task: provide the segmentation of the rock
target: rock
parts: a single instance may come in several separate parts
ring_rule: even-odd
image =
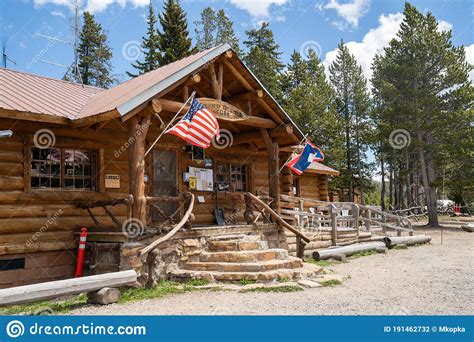
[[[307,288],[311,288],[322,287],[322,285],[314,281],[307,279],[302,279],[298,281],[298,284],[303,287]]]
[[[183,241],[183,245],[187,247],[200,247],[200,243],[198,239],[186,239],[184,240]]]
[[[120,290],[115,288],[110,288],[106,287],[97,291],[88,293],[88,302],[90,303],[103,305],[107,305],[109,304],[118,302],[120,298]]]

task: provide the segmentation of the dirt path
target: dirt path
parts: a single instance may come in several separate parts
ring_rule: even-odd
[[[352,259],[349,263],[339,264],[329,267],[337,273],[351,277],[341,285],[333,287],[324,287],[289,293],[241,293],[226,291],[202,291],[170,296],[153,300],[148,300],[122,305],[113,305],[102,307],[84,307],[71,313],[99,315],[105,314],[186,315],[206,315],[221,314],[244,315],[295,315],[299,314],[322,315],[353,314],[357,315],[408,314],[473,314],[472,306],[474,273],[473,264],[474,233],[444,230],[443,245],[440,244],[440,231],[425,232],[433,237],[432,244],[401,250],[392,250],[387,253]]]

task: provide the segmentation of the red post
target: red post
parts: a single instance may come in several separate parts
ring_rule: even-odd
[[[83,275],[83,267],[85,250],[87,235],[87,228],[81,228],[81,231],[79,243],[77,261],[75,275],[75,277],[82,277]]]

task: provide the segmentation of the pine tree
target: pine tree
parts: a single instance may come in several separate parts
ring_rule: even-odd
[[[112,56],[111,48],[109,46],[107,36],[100,24],[96,22],[94,16],[88,12],[84,12],[84,22],[80,34],[78,48],[78,53],[79,67],[83,84],[88,85],[92,85],[97,87],[106,88],[113,84],[114,80],[111,74],[112,70],[111,60]]]
[[[353,202],[353,197],[354,183],[356,178],[360,190],[363,191],[364,183],[368,184],[368,180],[363,178],[368,174],[370,165],[365,162],[365,152],[367,148],[366,136],[367,137],[369,109],[370,103],[366,82],[361,68],[357,63],[355,58],[349,51],[342,41],[338,47],[338,53],[335,61],[329,66],[330,80],[334,88],[336,99],[336,109],[343,124],[343,128],[345,137],[345,147],[346,161],[339,180],[348,190],[348,200]]]
[[[302,130],[305,135],[314,143],[322,148],[326,156],[325,163],[338,169],[341,167],[341,162],[343,159],[343,149],[340,147],[343,143],[343,137],[341,133],[341,123],[333,106],[334,94],[326,79],[324,68],[315,51],[311,49],[308,54],[308,60],[303,59],[298,51],[293,52],[290,63],[287,65],[287,69],[282,79],[283,98],[282,103],[285,109]],[[337,183],[332,181],[331,186]]]
[[[216,19],[216,13],[211,7],[207,7],[201,12],[200,16],[201,16],[200,20],[194,22],[195,26],[196,42],[196,48],[200,51],[213,47],[215,43]]]
[[[268,23],[264,22],[259,29],[253,29],[249,31],[246,31],[247,39],[244,43],[248,49],[248,53],[245,55],[244,60],[249,68],[262,83],[265,87],[277,100],[281,99],[282,95],[280,82],[281,72],[284,66],[281,62],[280,58],[279,45],[275,42],[273,33],[269,27]]]
[[[454,47],[451,40],[451,31],[440,32],[436,18],[431,13],[423,14],[406,2],[404,12],[405,16],[396,38],[390,42],[383,55],[376,56],[373,65],[374,74],[372,81],[374,88],[374,95],[379,103],[380,121],[378,125],[386,137],[396,128],[407,130],[412,142],[403,150],[389,149],[390,157],[401,160],[406,159],[417,168],[424,191],[425,203],[428,209],[429,225],[438,227],[437,206],[437,187],[440,182],[441,170],[463,163],[471,163],[460,167],[472,170],[472,157],[467,152],[472,146],[472,113],[469,109],[473,99],[473,88],[468,76],[471,67],[466,61],[463,47]]]
[[[225,43],[229,44],[232,48],[237,54],[237,55],[241,55],[242,53],[239,43],[239,40],[233,28],[233,22],[229,18],[223,9],[221,9],[217,12],[216,21],[216,40],[215,38],[216,45]]]
[[[160,66],[168,64],[181,59],[190,55],[195,51],[191,48],[192,42],[190,37],[189,39],[188,22],[187,24],[186,14],[180,5],[178,0],[165,0],[163,12],[159,14],[159,21],[163,31],[157,30],[158,42],[158,48],[160,52],[159,62]]]
[[[223,43],[228,43],[239,56],[242,53],[239,45],[239,41],[233,28],[233,22],[228,17],[223,9],[221,9],[216,13],[210,6],[201,11],[201,19],[195,22],[195,30],[197,43],[196,48],[201,51]]]
[[[130,77],[134,77],[156,69],[159,67],[159,57],[160,57],[158,49],[158,38],[156,32],[156,26],[157,20],[154,11],[153,6],[151,1],[150,1],[148,9],[147,23],[148,27],[146,35],[142,37],[142,41],[141,46],[144,56],[143,61],[138,61],[134,64],[133,62],[132,65],[138,72],[138,74],[134,74],[129,72],[126,73]]]

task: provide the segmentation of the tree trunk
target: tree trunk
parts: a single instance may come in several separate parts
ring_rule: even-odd
[[[353,202],[353,186],[352,171],[351,162],[350,143],[349,122],[348,118],[347,117],[346,119],[346,127],[345,131],[346,139],[346,156],[347,170],[349,179],[348,188],[348,200],[349,202]],[[347,116],[348,117],[348,114],[346,114]]]
[[[399,179],[398,166],[397,168],[398,161],[395,161],[394,166],[394,185],[393,183],[394,189],[394,206],[395,210],[396,210],[400,209],[399,204]]]
[[[410,176],[411,174],[410,162],[408,152],[405,153],[406,161],[406,169],[407,173],[406,178],[406,193],[407,207],[410,208],[412,207],[412,195],[411,191],[412,177]]]
[[[435,190],[430,185],[430,181],[428,171],[428,167],[425,156],[425,152],[422,147],[418,147],[418,150],[420,162],[420,167],[422,182],[424,190],[425,197],[425,201],[428,211],[428,225],[432,227],[439,227],[438,219],[437,214],[437,195]],[[420,141],[422,141],[423,137],[421,132],[417,128],[417,136]],[[417,127],[418,125],[418,119],[417,121]]]
[[[384,202],[386,189],[385,180],[385,176],[384,161],[384,157],[383,153],[380,153],[380,159],[381,177],[381,182],[382,180],[381,189],[381,210],[384,211],[385,211],[385,200]]]
[[[389,204],[392,208],[393,206],[393,163],[392,159],[390,159],[389,164],[390,171],[389,172]]]

